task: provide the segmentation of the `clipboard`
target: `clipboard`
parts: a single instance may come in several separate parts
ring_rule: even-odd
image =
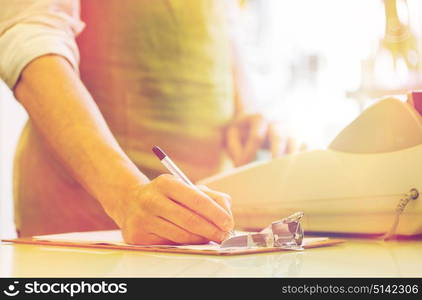
[[[132,245],[124,243],[119,229],[110,231],[94,231],[79,233],[69,233],[54,235],[39,236],[26,238],[8,239],[2,239],[3,242],[8,242],[18,244],[25,244],[49,246],[71,247],[122,250],[126,250],[150,252],[175,253],[188,254],[222,256],[227,256],[242,255],[264,253],[288,251],[300,251],[307,249],[337,245],[346,241],[339,239],[331,239],[323,237],[304,237],[302,250],[290,249],[277,247],[253,248],[233,248],[223,249],[217,244],[195,245]]]

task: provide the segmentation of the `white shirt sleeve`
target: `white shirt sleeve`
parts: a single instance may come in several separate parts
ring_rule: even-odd
[[[27,64],[36,58],[48,54],[55,54],[60,55],[67,59],[74,69],[78,71],[79,57],[79,52],[74,38],[84,29],[84,23],[80,20],[79,13],[79,0],[0,0],[0,79],[1,77],[12,90],[18,80],[21,73]]]

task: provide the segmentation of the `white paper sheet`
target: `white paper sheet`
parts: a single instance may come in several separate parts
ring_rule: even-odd
[[[79,243],[94,244],[101,244],[120,245],[138,247],[135,245],[131,245],[124,242],[120,230],[111,230],[107,231],[78,232],[58,234],[34,236],[33,239],[42,241],[61,242]],[[151,247],[172,248],[176,248],[192,250],[212,250],[216,251],[221,250],[220,245],[216,243],[211,243],[199,245],[150,245],[146,246],[142,245],[142,247]],[[315,238],[304,238],[303,244],[304,246],[308,244],[325,240],[328,238],[322,237]],[[231,248],[233,250],[237,249]]]

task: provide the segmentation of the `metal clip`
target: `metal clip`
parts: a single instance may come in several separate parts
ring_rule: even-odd
[[[278,247],[288,249],[301,249],[303,240],[304,234],[300,221],[303,216],[303,212],[296,212],[290,216],[274,222],[259,232],[255,233],[245,233],[233,236],[222,242],[221,248],[233,248],[242,247],[246,248],[269,247]]]

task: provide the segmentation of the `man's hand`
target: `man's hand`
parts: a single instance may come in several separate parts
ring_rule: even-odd
[[[238,166],[249,163],[255,159],[258,150],[265,148],[270,150],[273,158],[279,157],[285,154],[293,153],[303,149],[304,147],[299,147],[298,143],[293,139],[289,137],[285,137],[281,134],[279,129],[276,124],[267,120],[260,114],[246,114],[239,117],[237,117],[229,126],[226,133],[226,147],[229,155],[233,161],[234,165]]]
[[[119,208],[121,215],[116,218],[120,220],[120,225],[125,241],[131,244],[198,244],[210,241],[221,242],[228,236],[228,232],[234,228],[234,222],[230,210],[230,197],[223,193],[213,191],[204,186],[194,188],[186,184],[172,175],[165,174],[158,177],[147,184],[136,188],[131,197],[122,201],[127,204]]]
[[[54,55],[46,55],[31,62],[25,69],[15,89],[15,95],[25,107],[46,143],[75,179],[95,198],[101,203],[105,210],[121,228],[126,241],[135,244],[194,243],[206,242],[210,240],[220,242],[233,227],[233,219],[229,209],[230,198],[226,195],[203,188],[201,190],[189,186],[170,175],[163,175],[151,181],[142,173],[127,156],[116,141],[94,101],[74,71],[64,58]]]

